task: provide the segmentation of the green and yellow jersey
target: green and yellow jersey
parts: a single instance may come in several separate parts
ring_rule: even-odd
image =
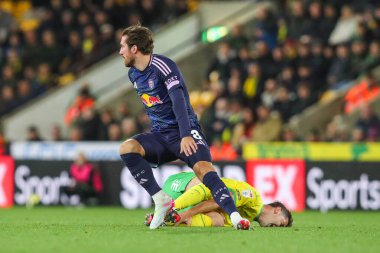
[[[179,211],[193,206],[201,202],[212,199],[212,195],[209,189],[203,184],[199,184],[191,188],[185,192],[186,186],[195,176],[195,174],[191,172],[186,172],[173,175],[165,182],[163,190],[175,199],[175,208]],[[226,178],[222,178],[222,180],[225,184],[234,200],[236,206],[241,216],[251,221],[257,219],[261,212],[263,205],[261,197],[258,191],[250,185],[248,183]],[[225,219],[225,226],[232,226],[229,216],[223,212]],[[182,192],[175,191],[172,189],[177,189]]]

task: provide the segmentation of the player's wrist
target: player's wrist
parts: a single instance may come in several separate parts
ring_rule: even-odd
[[[180,138],[182,139],[186,137],[191,137],[191,133],[189,129],[188,131],[182,132],[181,131]]]

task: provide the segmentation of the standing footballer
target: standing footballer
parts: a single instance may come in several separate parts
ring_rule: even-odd
[[[228,190],[217,174],[211,162],[210,152],[205,140],[196,116],[190,104],[188,92],[182,76],[176,64],[165,56],[153,54],[153,43],[152,32],[147,28],[140,25],[135,25],[127,28],[123,31],[120,43],[120,54],[124,59],[125,66],[130,68],[128,73],[130,80],[142,102],[152,123],[151,132],[137,135],[121,144],[119,151],[122,159],[136,180],[153,198],[155,205],[154,217],[150,225],[150,229],[156,229],[163,223],[165,215],[173,206],[173,200],[170,196],[163,192],[155,180],[150,163],[161,164],[179,159],[187,163],[189,167],[193,169],[197,177],[209,188],[216,203],[230,216],[233,226],[237,229],[249,229],[250,222],[240,216]]]

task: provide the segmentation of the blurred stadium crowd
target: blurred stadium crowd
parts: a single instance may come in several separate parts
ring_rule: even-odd
[[[380,87],[370,70],[380,64],[380,6],[375,0],[353,1],[328,0],[324,1],[293,0],[289,1],[279,1],[279,8],[263,7],[258,9],[256,19],[244,27],[234,26],[227,37],[218,43],[215,58],[210,60],[203,88],[190,93],[192,103],[198,115],[212,149],[213,158],[234,159],[240,155],[242,145],[248,141],[380,141],[380,121],[368,105],[380,92]],[[0,115],[8,112],[50,88],[71,81],[74,75],[113,52],[117,51],[121,28],[138,21],[154,30],[188,11],[189,1],[161,0],[126,1],[106,0],[102,1],[60,0],[51,0],[48,6],[42,1],[20,1],[29,3],[22,17],[0,5],[0,45],[1,87]],[[68,136],[63,136],[59,125],[52,126],[51,140],[105,140],[120,141],[142,131],[149,129],[149,121],[145,114],[132,115],[126,103],[115,109],[96,110],[96,99],[85,84],[68,110],[65,121],[70,130]],[[312,131],[306,136],[300,136],[286,125],[292,117],[300,113],[324,97],[330,90],[347,90],[346,104],[341,113],[350,113],[360,107],[361,117],[353,129],[347,128],[341,114],[334,118],[323,132]],[[40,140],[37,127],[31,126],[28,130],[28,140]]]
[[[135,24],[139,21],[155,30],[164,24],[187,12],[188,6],[186,0],[145,0],[141,1],[131,0],[71,0],[67,1],[59,0],[29,0],[9,1],[5,0],[0,2],[0,68],[1,72],[0,85],[0,115],[5,114],[51,88],[58,85],[64,85],[73,80],[74,76],[92,64],[117,51],[120,40],[122,29],[131,24]]]

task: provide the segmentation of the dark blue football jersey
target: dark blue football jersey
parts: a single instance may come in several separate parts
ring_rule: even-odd
[[[178,128],[178,124],[172,106],[172,102],[169,95],[170,92],[176,89],[182,89],[184,94],[187,112],[191,127],[198,127],[199,125],[197,118],[191,106],[189,99],[189,95],[183,78],[176,64],[170,59],[162,55],[152,54],[149,64],[145,70],[141,71],[133,67],[130,68],[128,73],[130,81],[131,81],[146,110],[146,112],[152,123],[152,131],[159,131],[170,128]]]

